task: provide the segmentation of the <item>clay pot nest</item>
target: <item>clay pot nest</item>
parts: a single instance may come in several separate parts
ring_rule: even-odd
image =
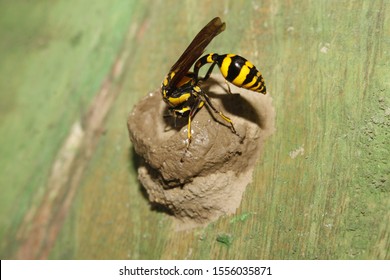
[[[231,119],[239,136],[232,132],[229,125],[218,115],[204,107],[194,117],[191,128],[192,134],[192,142],[187,150],[187,118],[175,119],[169,116],[167,106],[162,99],[160,89],[147,95],[133,109],[128,119],[128,130],[135,151],[142,159],[138,167],[138,176],[148,195],[149,200],[153,205],[157,205],[173,215],[183,225],[194,225],[205,224],[216,219],[221,215],[234,213],[240,204],[243,193],[246,187],[252,180],[252,174],[255,166],[261,155],[265,140],[275,131],[274,126],[275,114],[270,96],[231,86],[233,94],[228,94],[225,82],[222,78],[212,78],[202,86],[202,90],[206,90],[215,107]]]

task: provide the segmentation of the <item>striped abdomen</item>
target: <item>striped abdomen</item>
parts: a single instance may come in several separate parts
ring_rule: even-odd
[[[210,68],[204,79],[206,79],[209,77],[214,66],[216,63],[218,65],[222,74],[226,80],[239,87],[242,87],[259,93],[266,94],[266,88],[264,80],[260,72],[256,68],[253,64],[244,58],[238,55],[232,54],[228,54],[220,55],[212,53],[204,56],[197,61],[195,65],[194,71],[197,75],[200,67],[208,63],[212,63],[213,64]]]

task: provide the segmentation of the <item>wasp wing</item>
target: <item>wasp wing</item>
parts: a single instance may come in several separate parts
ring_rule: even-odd
[[[226,25],[221,20],[218,16],[209,22],[196,36],[174,65],[170,68],[170,73],[174,72],[175,74],[172,78],[169,85],[175,87],[188,72],[191,67],[195,62],[202,54],[204,50],[211,41],[215,37],[220,33],[225,30]]]

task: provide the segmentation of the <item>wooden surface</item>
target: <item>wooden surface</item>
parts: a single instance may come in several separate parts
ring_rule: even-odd
[[[1,258],[103,259],[390,259],[390,163],[390,7],[387,1],[159,1],[92,1],[65,1],[12,4],[0,2],[0,147],[1,151],[0,166],[0,218]],[[128,139],[125,120],[133,105],[144,95],[158,87],[165,74],[197,32],[215,15],[227,22],[227,29],[208,46],[208,51],[239,54],[249,59],[262,71],[276,110],[276,132],[266,143],[264,153],[255,170],[253,183],[248,186],[236,215],[223,217],[206,227],[182,232],[174,232],[171,217],[151,209],[137,180],[136,159]]]

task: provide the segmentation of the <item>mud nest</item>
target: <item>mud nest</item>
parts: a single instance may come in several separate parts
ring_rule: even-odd
[[[189,226],[207,223],[216,219],[221,215],[234,213],[240,204],[245,187],[251,182],[253,169],[260,156],[265,141],[274,131],[274,124],[275,114],[272,104],[272,98],[268,95],[263,95],[243,89],[232,87],[233,94],[227,94],[226,82],[222,79],[212,79],[201,86],[208,94],[216,108],[232,119],[235,128],[239,136],[232,132],[229,125],[218,115],[204,107],[195,116],[192,123],[192,141],[187,151],[187,118],[175,119],[168,116],[167,106],[162,100],[160,89],[149,94],[134,107],[128,119],[129,134],[135,151],[142,159],[138,169],[138,177],[147,192],[150,202],[164,208],[181,222],[180,224]]]

